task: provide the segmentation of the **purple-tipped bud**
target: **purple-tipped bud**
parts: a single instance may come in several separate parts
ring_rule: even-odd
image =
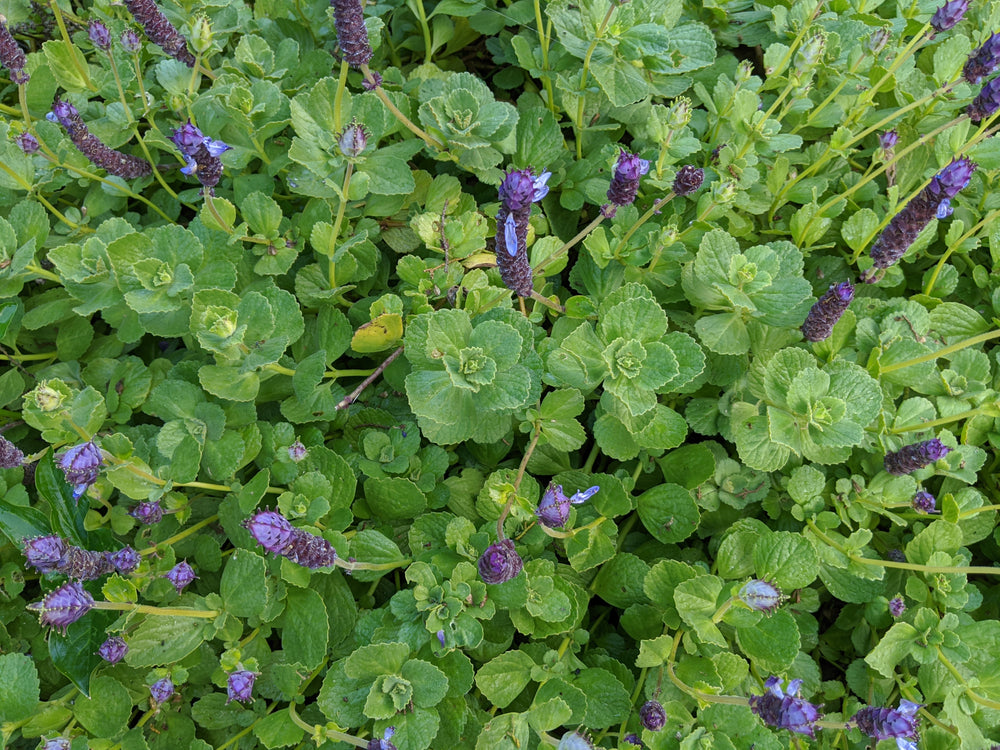
[[[940,171],[932,180],[928,188],[937,193],[943,193],[946,198],[953,199],[962,190],[968,186],[977,165],[967,158],[963,157],[954,160]]]
[[[27,60],[25,55],[11,34],[4,20],[0,19],[0,63],[9,71],[12,82],[18,85],[26,84],[30,77],[26,70]]]
[[[969,4],[968,0],[952,0],[945,3],[937,9],[930,19],[930,23],[935,33],[939,33],[952,28],[963,18],[968,9]]]
[[[128,513],[136,519],[136,520],[145,525],[152,525],[157,523],[162,520],[163,512],[158,501],[149,502],[148,500],[140,503]]]
[[[977,123],[993,115],[1000,106],[1000,75],[986,83],[972,102],[968,105],[966,112],[972,121]]]
[[[78,500],[97,479],[103,462],[103,458],[100,450],[92,440],[82,444],[72,447],[59,457],[57,463],[64,473],[68,483],[73,486],[73,498]]]
[[[801,328],[804,337],[807,341],[814,342],[823,341],[831,335],[834,327],[848,307],[854,296],[855,289],[848,280],[832,286],[811,308]]]
[[[507,173],[498,190],[500,200],[504,208],[512,212],[517,212],[530,208],[531,204],[539,201],[547,195],[549,190],[547,183],[552,173],[544,170],[537,178],[529,168],[524,170],[514,170]]]
[[[931,464],[947,455],[951,449],[943,444],[937,438],[909,445],[896,452],[887,454],[884,460],[884,467],[887,472],[894,475],[905,475]]]
[[[99,648],[98,655],[107,662],[111,664],[115,664],[122,660],[128,652],[129,648],[125,640],[119,636],[110,636]]]
[[[782,599],[782,592],[778,587],[767,581],[759,579],[751,579],[741,589],[738,595],[739,599],[750,608],[770,615],[780,606]]]
[[[478,569],[482,580],[488,584],[500,584],[515,578],[521,571],[523,567],[523,561],[516,551],[514,543],[511,539],[504,539],[489,546],[478,560]]]
[[[971,84],[976,84],[996,70],[1000,64],[1000,32],[992,34],[982,45],[971,53],[963,69],[963,77]]]
[[[299,463],[307,457],[308,452],[304,445],[300,441],[296,440],[292,445],[288,447],[288,455],[290,460],[296,463]]]
[[[159,9],[153,0],[124,0],[125,5],[133,17],[143,28],[148,38],[156,44],[168,54],[191,68],[195,67],[196,59],[187,48],[187,41],[170,22]]]
[[[356,158],[366,149],[368,142],[369,134],[364,126],[353,121],[344,130],[338,138],[338,145],[342,153],[349,158]]]
[[[285,517],[276,511],[261,511],[244,522],[244,526],[254,538],[266,551],[282,555],[292,536],[293,527]]]
[[[169,677],[164,677],[151,685],[149,689],[152,700],[157,704],[165,703],[175,693],[175,685]]]
[[[111,43],[110,33],[106,25],[98,20],[90,22],[89,31],[89,38],[95,47],[103,51],[110,49]]]
[[[558,744],[556,750],[594,750],[595,746],[589,736],[579,731],[572,731],[563,735]]]
[[[96,136],[92,134],[74,106],[67,102],[56,99],[51,112],[46,117],[49,121],[59,122],[66,130],[75,147],[94,164],[110,173],[128,180],[150,175],[152,171],[150,164],[144,160],[108,147]]]
[[[35,568],[40,573],[48,573],[58,570],[63,560],[67,547],[63,539],[57,535],[47,535],[24,540],[24,553],[28,564]]]
[[[886,27],[880,27],[873,30],[869,36],[866,44],[867,48],[873,55],[878,56],[885,47],[891,38],[891,30]]]
[[[136,570],[141,562],[141,555],[129,545],[116,552],[108,554],[109,560],[119,573],[128,574]]]
[[[796,679],[789,682],[787,692],[782,690],[782,680],[775,676],[767,678],[765,685],[766,692],[762,695],[750,695],[749,700],[750,708],[763,722],[769,726],[809,736],[815,738],[815,723],[821,718],[818,707],[798,697],[797,698],[803,680]]]
[[[912,502],[912,506],[917,513],[926,514],[931,514],[937,512],[936,507],[936,499],[931,493],[924,491],[918,491],[914,496]]]
[[[922,704],[917,704],[904,699],[900,701],[900,705],[898,709],[867,707],[860,709],[854,716],[851,721],[863,733],[876,740],[895,739],[905,739],[916,740],[919,721],[917,713]]]
[[[364,15],[361,0],[331,0],[334,16],[334,21],[337,39],[345,61],[353,68],[359,68],[367,63],[372,59],[373,55],[364,21]]]
[[[235,700],[241,703],[246,703],[253,700],[251,695],[254,683],[259,673],[246,670],[242,670],[228,674],[227,683],[227,704]]]
[[[616,162],[614,173],[607,194],[609,204],[602,208],[602,212],[610,218],[615,212],[617,207],[631,205],[635,200],[639,186],[641,176],[648,173],[650,166],[649,161],[639,158],[637,154],[631,153],[622,149]]]
[[[880,148],[886,152],[890,152],[898,144],[898,132],[894,129],[892,129],[880,134],[879,138]]]
[[[315,569],[334,566],[337,558],[337,553],[331,544],[325,539],[294,527],[290,542],[282,554],[291,561],[304,567]]]
[[[120,38],[120,42],[123,48],[130,53],[135,53],[139,51],[141,44],[139,37],[132,29],[127,29],[122,34]]]
[[[18,145],[24,153],[29,155],[36,153],[39,149],[39,143],[33,134],[25,131],[18,135],[15,139]]]
[[[640,722],[645,729],[655,732],[662,730],[666,722],[666,713],[661,703],[655,700],[648,700],[640,707],[639,712]]]
[[[685,196],[692,193],[701,187],[704,179],[704,170],[688,165],[684,165],[677,173],[672,188],[673,192],[678,196]]]
[[[38,612],[41,624],[50,627],[65,634],[69,625],[83,617],[94,606],[94,600],[79,582],[69,582],[47,594],[40,602],[29,604],[26,608]]]
[[[561,485],[550,484],[543,495],[536,510],[536,514],[540,523],[549,528],[561,528],[569,518],[570,505],[581,504],[594,495],[601,488],[597,485],[576,493],[571,497],[566,496]]]
[[[899,596],[890,599],[888,605],[888,610],[891,616],[898,619],[905,611],[906,607],[903,598]]]
[[[499,188],[501,206],[496,218],[497,230],[495,241],[497,264],[504,284],[519,296],[526,297],[532,294],[532,272],[527,253],[527,235],[532,203],[540,201],[548,192],[547,182],[552,173],[546,171],[535,177],[530,169],[507,172]]]
[[[369,741],[366,750],[397,750],[396,746],[390,741],[395,734],[395,727],[390,726],[385,729],[382,738],[374,738]]]
[[[187,586],[197,578],[193,569],[185,560],[175,565],[175,566],[163,576],[169,580],[179,595],[186,586]]]

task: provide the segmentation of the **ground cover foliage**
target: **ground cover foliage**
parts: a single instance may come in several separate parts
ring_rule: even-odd
[[[984,748],[1000,741],[1000,623],[997,466],[1000,209],[996,180],[1000,3],[873,0],[685,2],[681,0],[383,0],[363,6],[347,0],[141,0],[32,3],[3,3],[0,162],[0,728],[5,747],[98,749],[366,747],[372,750],[679,747]]]

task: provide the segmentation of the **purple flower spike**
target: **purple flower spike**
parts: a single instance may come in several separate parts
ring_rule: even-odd
[[[141,556],[136,550],[129,546],[127,546],[118,551],[109,554],[109,560],[119,573],[126,574],[134,572],[138,567],[141,562]]]
[[[103,462],[103,458],[100,450],[92,440],[80,445],[72,447],[59,457],[57,463],[64,472],[67,482],[73,486],[73,497],[78,500],[97,479]]]
[[[551,176],[551,172],[542,172],[537,178],[530,169],[508,171],[498,190],[501,206],[496,218],[497,230],[495,245],[498,266],[502,280],[507,287],[521,297],[530,296],[532,291],[532,273],[527,254],[527,234],[532,202],[537,202],[546,196],[549,190],[547,182]]]
[[[894,475],[905,475],[931,464],[947,455],[951,450],[937,438],[906,446],[897,452],[886,454],[884,461],[884,467],[887,472]]]
[[[235,700],[241,703],[246,703],[253,700],[251,693],[258,673],[246,670],[242,670],[228,674],[227,683],[227,704]]]
[[[149,689],[152,700],[157,704],[165,703],[175,693],[175,685],[169,677],[164,677],[151,685]]]
[[[819,342],[829,338],[835,325],[847,309],[854,296],[855,289],[849,280],[832,286],[813,306],[809,312],[801,328],[804,338],[811,342]]]
[[[345,60],[349,66],[357,69],[368,63],[372,59],[373,55],[364,21],[364,15],[361,0],[331,0],[334,16],[334,21],[337,39]]]
[[[185,560],[176,565],[163,576],[171,582],[178,594],[182,592],[184,588],[197,578],[193,569]]]
[[[688,165],[684,165],[677,173],[672,188],[673,192],[678,196],[685,196],[692,193],[702,186],[704,178],[704,170]]]
[[[11,34],[4,20],[0,20],[0,63],[9,71],[12,82],[18,85],[26,84],[30,77],[25,68],[27,64],[26,56]]]
[[[898,133],[895,129],[891,129],[879,135],[880,148],[887,152],[892,150],[898,144]]]
[[[782,599],[782,592],[778,587],[767,581],[759,579],[751,579],[741,589],[738,595],[739,599],[750,608],[770,615],[780,606]]]
[[[147,525],[152,525],[157,523],[162,520],[163,512],[158,501],[149,502],[147,501],[138,504],[129,514],[142,524]]]
[[[898,596],[890,600],[888,604],[888,611],[892,617],[898,619],[905,611],[906,607],[903,598]]]
[[[642,740],[634,733],[629,733],[624,737],[624,741],[629,744],[640,747],[643,745]]]
[[[963,76],[968,83],[976,84],[996,70],[1000,64],[1000,32],[992,34],[982,45],[971,53],[963,69]]]
[[[924,514],[931,514],[937,512],[936,507],[936,499],[932,494],[925,491],[918,491],[914,496],[912,503],[913,508],[919,513]]]
[[[200,129],[189,122],[173,131],[171,140],[186,159],[187,165],[181,168],[182,173],[196,176],[204,187],[210,190],[216,186],[221,178],[223,167],[219,156],[232,147],[220,140],[215,140],[204,135]]]
[[[128,652],[129,648],[125,640],[119,636],[111,636],[100,647],[97,653],[102,659],[111,664],[115,664],[122,660]]]
[[[897,739],[897,744],[901,749],[907,747],[917,747],[911,743],[901,743],[900,740],[911,740],[916,741],[919,722],[917,711],[922,705],[904,699],[900,701],[899,709],[868,707],[860,709],[854,716],[851,721],[861,732],[876,740]]]
[[[594,486],[576,493],[571,497],[566,496],[561,485],[550,484],[539,503],[536,513],[540,523],[549,528],[560,528],[565,524],[569,516],[570,505],[581,504],[587,500],[599,491],[600,486]]]
[[[89,37],[94,46],[103,51],[110,49],[111,44],[110,33],[106,25],[100,21],[96,20],[90,23],[89,30]]]
[[[977,123],[993,115],[1000,106],[1000,75],[986,83],[979,93],[967,108],[966,112],[972,121]]]
[[[104,169],[110,174],[127,179],[134,179],[152,174],[151,166],[146,160],[110,148],[90,132],[88,127],[73,104],[56,99],[51,112],[45,116],[50,121],[57,122],[64,127],[75,147],[97,166]]]
[[[153,0],[123,0],[129,12],[145,31],[148,38],[170,56],[182,62],[190,68],[194,68],[196,59],[187,48],[187,41],[170,22],[160,10]]]
[[[640,707],[639,712],[640,722],[645,729],[655,732],[662,730],[666,723],[666,713],[661,703],[655,700],[649,700]]]
[[[64,634],[69,625],[83,617],[94,606],[94,600],[79,582],[70,582],[52,591],[43,598],[41,602],[30,604],[26,608],[38,612],[41,624],[48,626]]]
[[[15,138],[18,145],[24,153],[29,155],[36,153],[39,149],[39,143],[35,137],[35,136],[28,132],[23,132]]]
[[[945,3],[937,9],[931,18],[930,23],[935,33],[939,33],[952,28],[963,18],[968,9],[969,5],[968,0],[952,0]]]
[[[749,698],[750,708],[766,725],[780,729],[787,729],[792,732],[815,738],[815,724],[820,718],[819,708],[797,696],[803,680],[796,679],[789,682],[787,692],[782,690],[782,680],[775,676],[767,678],[765,685],[766,692],[761,696],[753,695]]]
[[[24,553],[28,564],[35,568],[40,573],[49,573],[59,569],[67,548],[63,539],[57,535],[47,535],[25,540],[24,545]]]
[[[334,566],[338,554],[327,540],[292,526],[286,518],[276,511],[261,511],[249,519],[244,524],[256,541],[268,551],[287,558],[298,565],[312,569]]]
[[[244,525],[254,538],[266,551],[281,555],[291,539],[293,528],[288,520],[282,515],[275,511],[261,511],[246,521]]]
[[[374,738],[369,741],[366,750],[397,750],[396,746],[390,741],[395,734],[395,727],[390,726],[385,729],[381,739]]]
[[[513,579],[520,573],[523,567],[523,561],[516,551],[513,541],[509,539],[504,539],[489,546],[478,560],[478,569],[483,582],[489,584],[499,584]]]
[[[635,201],[641,177],[649,172],[650,162],[622,149],[616,162],[614,173],[607,194],[609,203],[602,207],[602,213],[609,218],[614,215],[618,207],[630,205]]]

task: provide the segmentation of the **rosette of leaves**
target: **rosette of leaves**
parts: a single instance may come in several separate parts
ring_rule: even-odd
[[[510,309],[495,309],[474,318],[463,310],[444,309],[418,316],[410,321],[403,346],[413,369],[405,380],[406,393],[421,430],[426,438],[441,445],[448,445],[470,439],[480,443],[491,443],[501,439],[512,427],[515,412],[539,399],[541,361],[534,349],[534,329],[524,317]]]
[[[664,449],[679,445],[687,431],[682,416],[658,402],[658,394],[678,391],[701,373],[705,363],[704,353],[691,336],[681,332],[668,332],[668,318],[647,287],[637,283],[628,283],[607,295],[599,307],[597,325],[585,322],[563,337],[557,348],[547,357],[547,374],[552,384],[570,386],[587,395],[603,384],[604,388],[594,432],[601,449],[614,458],[623,459],[635,456],[642,449]]]
[[[494,167],[502,161],[504,153],[512,153],[514,149],[514,135],[519,113],[511,104],[496,101],[489,87],[470,73],[456,73],[445,79],[429,79],[421,85],[420,96],[423,102],[419,108],[419,119],[422,126],[445,143],[446,150],[463,167],[478,174],[486,182],[498,184],[502,173]]]
[[[770,326],[794,328],[800,325],[813,302],[811,285],[803,278],[803,255],[791,242],[782,240],[742,250],[736,239],[723,230],[712,230],[704,235],[694,260],[685,266],[682,272],[682,285],[687,298],[702,311],[694,325],[703,345],[718,354],[737,355],[749,351],[752,338],[764,336]]]
[[[413,584],[412,589],[402,590],[393,596],[391,609],[401,626],[409,626],[418,616],[429,635],[432,648],[438,648],[439,633],[443,633],[444,641],[441,648],[477,648],[482,642],[485,634],[481,620],[491,620],[496,614],[496,606],[487,596],[485,584],[480,580],[475,566],[465,561],[454,566],[451,579],[444,578],[437,566],[418,561],[407,568],[406,579]]]
[[[762,471],[772,471],[782,468],[793,454],[819,464],[837,464],[847,460],[853,448],[865,442],[865,428],[878,416],[884,396],[879,385],[862,367],[838,359],[821,370],[812,354],[802,349],[786,347],[768,360],[756,360],[752,366],[745,400],[733,402],[730,413],[731,429],[741,460],[749,466]]]

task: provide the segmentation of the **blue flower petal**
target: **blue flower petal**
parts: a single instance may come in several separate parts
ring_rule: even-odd
[[[516,230],[516,225],[512,214],[508,214],[504,227],[504,237],[506,249],[508,253],[511,257],[516,257],[518,252],[518,246]]]
[[[210,155],[217,157],[226,151],[231,149],[232,147],[220,140],[214,140],[210,138],[206,138],[204,144]]]

